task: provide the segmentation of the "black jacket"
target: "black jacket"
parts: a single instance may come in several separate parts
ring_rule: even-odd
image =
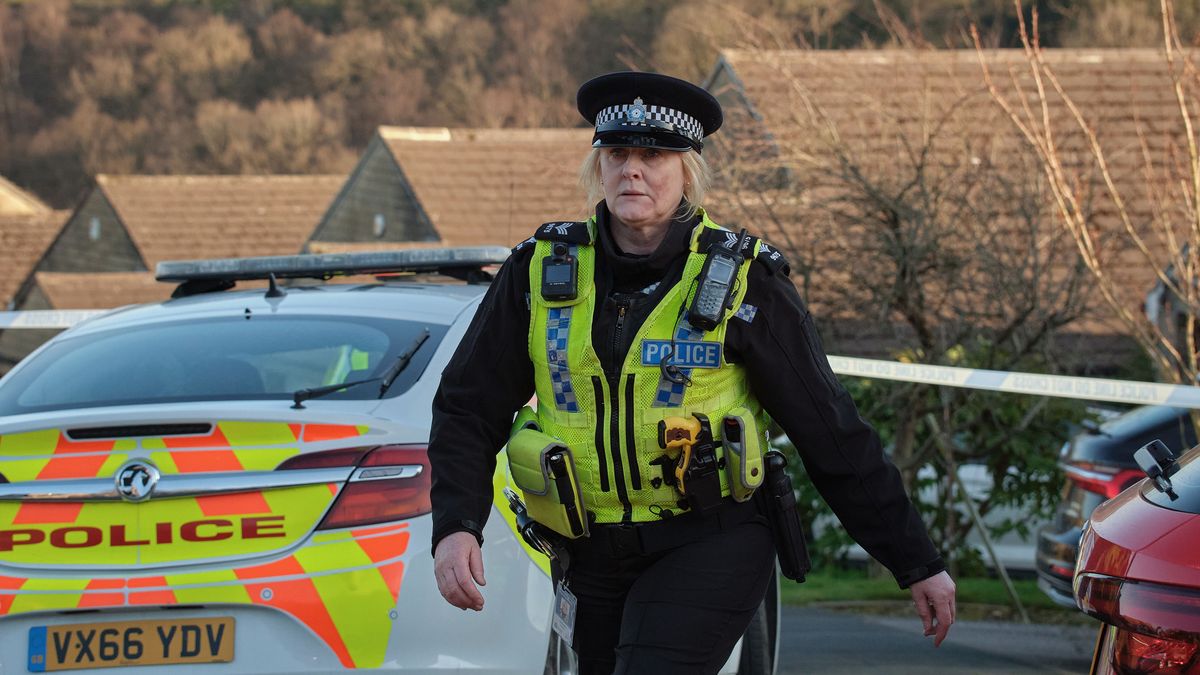
[[[812,318],[791,281],[782,273],[772,275],[763,264],[753,263],[743,303],[758,308],[752,319],[731,318],[725,340],[726,360],[744,364],[754,394],[795,445],[815,486],[852,536],[873,557],[891,570],[902,587],[933,575],[945,568],[904,488],[899,473],[883,452],[878,435],[860,416],[853,401],[831,371]],[[506,442],[513,415],[534,394],[534,375],[527,342],[529,320],[529,268],[533,246],[521,245],[501,268],[444,374],[433,404],[433,419],[429,455],[432,466],[433,544],[454,531],[471,531],[478,537],[493,505],[492,481],[497,453]],[[607,211],[602,203],[597,211],[599,233],[596,260],[597,307],[593,325],[593,344],[609,378],[616,376],[634,335],[663,294],[680,279],[688,251],[689,236],[698,219],[673,223],[661,246],[647,257],[622,253],[608,234]]]

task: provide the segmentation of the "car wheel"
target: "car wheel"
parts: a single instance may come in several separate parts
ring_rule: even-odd
[[[773,651],[770,636],[770,623],[768,617],[767,603],[765,599],[755,612],[743,636],[741,653],[737,673],[741,675],[772,675],[773,669],[771,661]]]
[[[543,675],[575,675],[578,671],[577,659],[571,646],[562,640],[558,634],[552,631]]]

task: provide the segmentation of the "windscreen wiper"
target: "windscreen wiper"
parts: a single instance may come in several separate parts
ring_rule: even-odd
[[[293,404],[292,409],[304,409],[303,401],[314,399],[342,390],[374,382],[381,382],[379,398],[383,397],[387,390],[398,376],[409,364],[412,358],[430,336],[429,329],[424,329],[407,351],[400,355],[384,375],[356,381],[299,390],[293,393]]]
[[[299,390],[293,393],[293,397],[294,403],[291,409],[304,409],[302,402],[308,400],[317,398],[345,389],[374,382],[380,381],[382,377],[374,377],[368,379]]]
[[[408,350],[400,356],[387,373],[383,376],[380,388],[379,398],[382,398],[398,376],[407,368],[413,357],[430,337],[430,332],[426,327],[422,332],[414,341]]]

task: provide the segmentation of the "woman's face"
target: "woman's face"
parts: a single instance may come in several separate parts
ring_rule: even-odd
[[[673,216],[683,195],[685,176],[682,153],[651,148],[603,148],[599,159],[606,203],[610,212],[626,225],[635,229],[649,228],[664,224]]]

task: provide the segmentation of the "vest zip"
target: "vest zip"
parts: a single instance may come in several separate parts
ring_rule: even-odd
[[[632,509],[625,482],[621,456],[620,427],[619,382],[619,371],[608,376],[608,381],[611,407],[610,422],[610,446],[618,498],[623,507],[622,523],[632,522]],[[620,354],[620,350],[624,320],[627,309],[627,303],[620,303],[614,330],[611,358],[615,361]],[[616,369],[616,362],[612,365]],[[627,411],[627,416],[632,413]]]
[[[623,303],[618,305],[618,312],[613,335],[612,348],[610,354],[610,358],[611,362],[610,367],[613,374],[609,374],[610,382],[617,378],[620,370],[620,365],[625,355],[621,349],[623,326],[625,316],[627,309],[627,305]]]
[[[620,449],[619,422],[620,412],[618,386],[619,380],[609,380],[609,388],[611,409],[610,418],[610,446],[614,472],[613,477],[616,486],[617,496],[623,507],[623,515],[622,522],[631,522],[632,516],[632,509],[625,482]]]
[[[592,376],[596,409],[595,443],[598,459],[600,478],[600,487],[602,492],[607,492],[611,490],[608,473],[608,463],[605,454],[605,435],[604,431],[605,423],[605,399],[602,382],[600,376]]]
[[[625,398],[626,424],[626,455],[629,463],[631,487],[635,490],[641,490],[640,467],[637,460],[634,430],[634,378],[635,374],[629,374],[626,379]]]

